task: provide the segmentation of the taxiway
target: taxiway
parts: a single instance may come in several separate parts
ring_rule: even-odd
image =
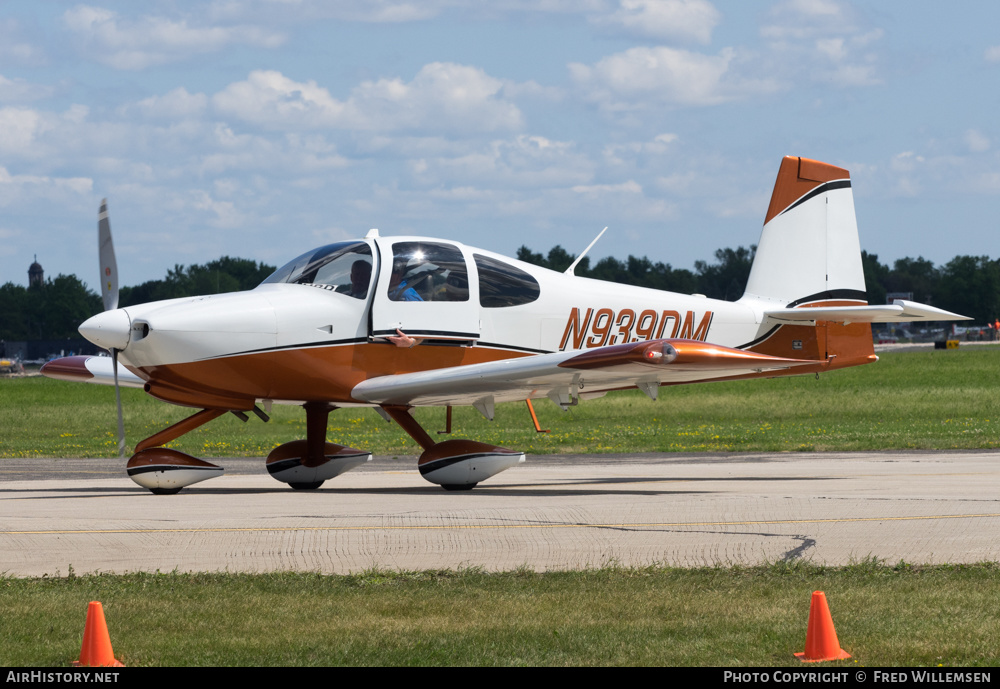
[[[121,460],[0,459],[0,572],[17,577],[91,572],[296,570],[341,573],[379,567],[403,570],[474,567],[500,571],[525,566],[540,570],[592,567],[609,564],[694,566],[745,565],[801,558],[837,566],[875,556],[886,563],[975,562],[1000,559],[1000,452],[891,452],[869,453],[713,455],[537,456],[466,493],[449,493],[420,479],[412,460],[380,458],[311,492],[295,492],[265,475],[261,459],[212,460],[227,468],[225,476],[191,487],[174,496],[154,496],[125,478]]]

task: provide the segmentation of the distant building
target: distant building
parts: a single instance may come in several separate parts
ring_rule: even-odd
[[[41,265],[37,261],[37,254],[34,261],[28,269],[29,282],[29,286],[39,285],[40,286],[44,284],[44,271]]]

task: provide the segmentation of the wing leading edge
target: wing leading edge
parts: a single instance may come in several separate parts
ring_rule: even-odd
[[[797,367],[824,365],[822,361],[781,358],[692,340],[662,339],[583,350],[569,351],[412,373],[376,377],[358,384],[351,393],[355,399],[368,403],[417,406],[468,405],[491,408],[493,403],[547,397],[562,405],[569,404],[574,397],[638,386],[653,398],[658,384],[687,383],[792,369]]]

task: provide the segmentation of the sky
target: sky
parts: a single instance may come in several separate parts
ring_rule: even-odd
[[[845,167],[851,172],[862,247],[886,263],[917,255],[942,265],[957,255],[1000,257],[1000,3],[971,0],[953,5],[920,1],[775,0],[771,2],[688,0],[170,0],[73,2],[4,0],[0,2],[0,283],[27,284],[27,269],[36,256],[48,276],[74,273],[93,288],[98,284],[96,221],[100,200],[107,197],[123,286],[163,278],[168,269],[230,255],[279,265],[313,247],[366,234],[435,236],[510,255],[523,245],[544,253],[557,244],[579,254],[603,227],[610,227],[590,256],[643,256],[689,270],[720,248],[756,244],[778,167],[784,155],[800,155]]]

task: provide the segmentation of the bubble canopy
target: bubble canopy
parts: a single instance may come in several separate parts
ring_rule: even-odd
[[[338,291],[350,292],[350,296],[363,298],[365,294],[355,293],[359,288],[359,277],[363,279],[364,292],[366,293],[372,265],[372,250],[365,241],[347,241],[324,246],[302,254],[280,268],[264,280],[261,284],[287,283],[292,284],[314,284],[331,285]],[[354,288],[352,292],[352,272]]]

